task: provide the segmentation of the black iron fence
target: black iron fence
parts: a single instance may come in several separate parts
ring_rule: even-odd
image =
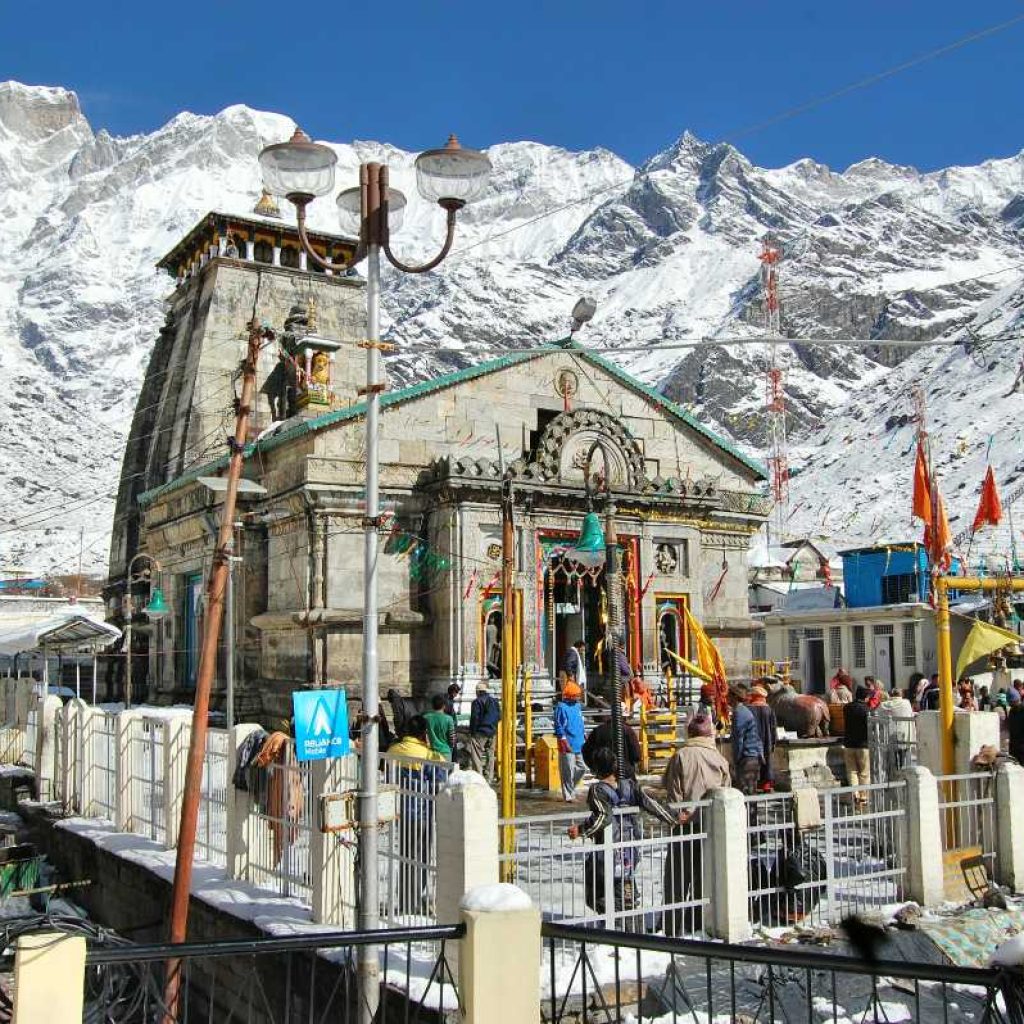
[[[312,1021],[345,1024],[360,1020],[356,962],[359,946],[377,945],[381,980],[379,1022],[431,1023],[458,1013],[459,995],[450,962],[450,944],[464,936],[464,925],[359,932],[307,933],[277,938],[219,941],[179,945],[153,944],[90,949],[87,956],[84,1023],[149,1024],[164,1021],[163,994],[169,957],[177,958],[183,981],[177,1020],[182,1024],[298,1024]]]
[[[623,932],[604,932],[578,926],[544,923],[542,1020],[548,1024],[610,1024],[617,1021],[655,1021],[659,1024],[717,1024],[785,1021],[794,1024],[909,1021],[935,1024],[964,1021],[1024,1024],[1024,975],[1015,971],[879,959],[875,961],[808,948],[751,946],[668,939]]]

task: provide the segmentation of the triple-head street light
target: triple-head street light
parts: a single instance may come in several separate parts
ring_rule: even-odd
[[[367,262],[367,350],[365,393],[366,405],[366,514],[364,520],[364,571],[363,666],[359,820],[360,903],[359,926],[364,931],[379,927],[377,802],[379,688],[378,667],[378,532],[381,525],[378,478],[378,427],[380,394],[386,388],[379,375],[380,343],[380,250],[395,268],[405,273],[422,273],[435,268],[448,254],[454,240],[457,213],[467,204],[482,196],[487,186],[492,164],[484,153],[462,148],[453,134],[445,147],[420,153],[415,162],[417,188],[423,198],[441,206],[447,214],[446,237],[436,257],[420,265],[409,265],[393,255],[389,236],[399,229],[406,204],[405,195],[389,186],[388,165],[372,161],[359,166],[359,185],[340,192],[336,201],[342,230],[359,236],[356,250],[350,261],[335,264],[321,257],[311,245],[306,232],[306,209],[313,199],[333,192],[337,158],[332,148],[314,142],[298,127],[289,141],[267,146],[258,157],[264,182],[269,192],[287,199],[295,206],[299,237],[308,259],[328,272],[343,273],[365,258]],[[379,967],[376,947],[361,946],[359,963],[361,1019],[370,1022],[376,1013],[379,994]]]

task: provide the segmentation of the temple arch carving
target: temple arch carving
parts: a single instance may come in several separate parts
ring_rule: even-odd
[[[618,419],[600,410],[582,408],[560,413],[544,428],[528,466],[525,476],[566,484],[582,484],[587,453],[596,439],[603,442],[610,458],[611,487],[617,490],[640,490],[645,484],[644,456],[636,440]],[[603,473],[602,460],[595,458],[593,469]]]

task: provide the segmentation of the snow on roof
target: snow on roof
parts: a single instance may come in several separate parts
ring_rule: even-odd
[[[0,633],[0,654],[12,655],[38,649],[48,640],[47,646],[52,649],[76,644],[83,647],[97,644],[104,646],[120,637],[121,631],[115,627],[91,616],[84,614],[80,606],[70,604],[61,609],[53,608],[53,613],[47,616],[33,615],[18,616],[7,620],[7,628]]]

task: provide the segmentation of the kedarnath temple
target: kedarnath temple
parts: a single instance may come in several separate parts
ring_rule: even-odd
[[[685,656],[689,645],[681,614],[688,607],[720,647],[731,673],[748,674],[751,650],[746,566],[749,538],[763,522],[771,502],[760,493],[765,471],[678,407],[584,345],[565,339],[383,393],[379,444],[381,498],[389,513],[379,568],[381,688],[420,693],[493,675],[500,660],[501,485],[496,436],[501,435],[503,464],[513,470],[516,495],[516,660],[540,686],[556,672],[569,645],[583,638],[590,671],[598,673],[604,629],[603,568],[586,568],[569,557],[585,515],[584,463],[592,443],[600,438],[610,457],[625,608],[625,645],[630,662],[650,677],[663,671],[667,649]],[[340,684],[358,692],[361,666],[364,439],[364,281],[308,269],[294,229],[283,223],[266,195],[248,218],[211,212],[158,264],[174,279],[165,325],[156,339],[124,457],[106,593],[108,617],[125,621],[128,561],[141,549],[160,563],[155,575],[172,613],[145,628],[137,616],[134,692],[157,704],[192,700],[203,611],[203,584],[212,556],[223,494],[214,479],[225,472],[247,322],[254,316],[278,332],[259,360],[259,389],[235,530],[235,622],[238,713],[253,718],[287,715],[293,689]],[[315,233],[312,244],[329,260],[348,258],[353,240]],[[120,666],[108,673],[108,697],[118,696],[124,683]],[[214,703],[223,705],[223,649]],[[136,584],[136,608],[146,602]]]

